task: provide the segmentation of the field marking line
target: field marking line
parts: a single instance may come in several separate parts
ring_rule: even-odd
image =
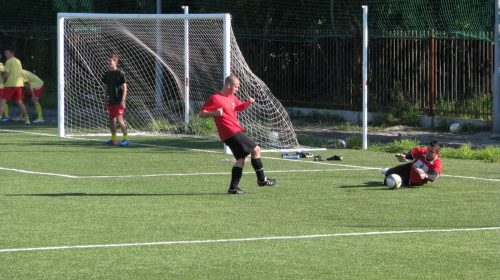
[[[97,139],[83,138],[68,136],[60,137],[57,135],[48,134],[31,132],[24,131],[20,131],[8,130],[0,129],[0,131],[16,133],[30,134],[35,135],[41,136],[56,137],[67,139],[83,140],[87,141],[102,142],[102,140]],[[183,150],[196,151],[208,153],[213,153],[220,154],[224,153],[221,151],[214,151],[199,149],[188,148],[171,146],[165,146],[159,145],[147,144],[135,143],[135,142],[131,145],[150,147],[157,147],[171,149]]]
[[[35,172],[23,170],[3,168],[1,166],[0,169],[20,172],[25,173],[73,178],[105,178],[128,177],[148,177],[171,176],[187,176],[191,174],[161,174],[118,176],[78,176],[62,174]],[[341,169],[350,171],[357,170],[379,170],[382,168],[358,166],[327,162],[307,161],[303,161],[291,159],[286,159],[271,157],[260,157],[264,159],[277,160],[286,160],[292,162],[311,164],[327,165],[332,166],[340,166],[354,168],[352,169]],[[147,144],[134,143],[133,145],[139,145],[149,147],[161,147],[171,149],[177,149],[219,154],[224,154],[224,152],[211,151],[207,150],[186,148],[170,146],[166,146]],[[465,179],[482,180],[487,181],[500,182],[500,179],[484,178],[466,176],[442,174],[439,176]],[[26,131],[8,130],[0,129],[0,131],[29,134],[52,137],[59,137],[58,135],[30,132]],[[76,137],[62,137],[62,138],[93,141],[103,141],[96,139],[80,138]],[[194,175],[226,175],[229,173],[194,173]],[[275,173],[298,172],[300,171],[266,171],[266,173]],[[313,171],[304,170],[300,172],[320,172],[315,170]],[[339,171],[335,169],[329,171]]]
[[[183,173],[161,174],[130,175],[105,175],[85,176],[81,176],[64,174],[41,172],[25,170],[10,168],[0,167],[0,170],[2,170],[23,173],[37,175],[42,175],[60,177],[75,179],[91,179],[114,178],[136,178],[159,177],[195,176],[220,175],[230,175],[230,172],[220,172],[198,173]],[[361,167],[346,165],[339,165],[337,166],[354,167],[354,168],[323,169],[295,170],[266,170],[266,173],[298,173],[321,172],[351,171],[357,171],[380,170],[380,168],[365,167]],[[483,178],[466,176],[450,175],[443,174],[439,176],[463,179],[481,180],[484,181],[500,182],[500,179]],[[253,174],[253,171],[242,172],[245,174]]]
[[[15,172],[31,174],[40,175],[54,176],[58,177],[73,178],[71,179],[79,178],[79,176],[68,175],[64,174],[50,173],[44,172],[40,172],[25,170],[10,168],[8,168],[0,167],[0,170],[12,171]]]
[[[466,176],[452,175],[442,174],[439,176],[448,177],[463,179],[467,179],[482,180],[487,181],[500,182],[500,179],[481,178]]]
[[[190,244],[211,243],[234,242],[262,241],[275,240],[309,239],[312,238],[337,237],[342,236],[362,236],[375,235],[398,234],[425,233],[448,232],[482,231],[491,230],[500,230],[500,227],[490,227],[486,228],[475,228],[453,229],[420,230],[392,231],[386,231],[351,233],[324,234],[291,236],[276,236],[266,237],[246,238],[226,239],[204,240],[178,241],[151,242],[141,243],[104,244],[88,245],[65,246],[45,247],[21,248],[0,249],[0,253],[12,252],[29,251],[57,250],[72,249],[102,248],[119,247],[147,246],[162,245]]]
[[[130,175],[106,175],[84,176],[71,175],[54,173],[40,172],[25,170],[10,168],[0,167],[0,170],[31,174],[38,175],[43,175],[61,177],[75,179],[87,179],[110,178],[131,178],[154,177],[163,177],[190,176],[196,176],[219,175],[230,175],[230,172],[221,172],[199,173],[183,173],[161,174]],[[292,173],[323,172],[344,171],[348,170],[353,171],[366,170],[357,168],[355,169],[350,169],[340,168],[338,169],[328,169],[320,170],[322,169],[310,170],[288,170],[266,171],[266,173]],[[254,174],[254,171],[248,171],[243,174]]]
[[[55,137],[60,137],[57,135],[49,134],[33,132],[25,131],[12,130],[4,129],[0,129],[0,131],[6,132],[15,133],[29,134],[42,136]]]

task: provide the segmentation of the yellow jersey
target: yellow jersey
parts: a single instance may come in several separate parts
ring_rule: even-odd
[[[0,62],[0,75],[3,72],[5,72],[5,68],[4,64]],[[4,87],[3,81],[3,77],[0,77],[0,89],[3,89]]]
[[[34,90],[38,90],[39,89],[43,86],[44,82],[37,76],[31,72],[26,70],[22,70],[22,74],[24,83],[29,82]]]
[[[7,80],[4,85],[6,87],[23,87],[24,85],[22,74],[22,65],[20,61],[16,58],[15,57],[11,57],[11,58],[7,60],[5,66],[5,70],[8,74],[8,76]]]

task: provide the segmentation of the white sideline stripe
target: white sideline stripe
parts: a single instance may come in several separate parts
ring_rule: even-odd
[[[157,174],[135,175],[112,175],[90,176],[79,176],[63,174],[40,172],[25,170],[9,168],[0,167],[0,170],[10,171],[24,173],[38,175],[43,175],[61,177],[75,179],[88,179],[111,178],[138,178],[153,177],[186,176],[196,176],[219,175],[228,175],[231,173],[229,172],[196,173]],[[265,173],[292,173],[323,172],[346,171],[357,171],[376,170],[380,170],[380,168],[350,166],[355,168],[348,168],[328,169],[320,170],[322,169],[306,170],[266,170]],[[449,175],[443,174],[439,176],[466,179],[500,182],[500,179],[496,179],[473,177],[465,176]],[[249,171],[248,172],[244,172],[244,174],[252,174],[255,172]],[[337,165],[339,166],[348,166],[350,165]],[[329,164],[331,165],[335,165],[337,164]]]
[[[122,176],[118,175],[114,175],[106,176],[108,175],[100,176],[75,176],[75,178],[123,178],[146,177],[166,177],[173,176],[171,177],[178,176],[192,176],[223,175],[230,175],[230,172],[216,172],[212,173],[188,173],[166,174],[160,174],[138,175],[124,175]],[[364,170],[362,169],[330,169],[326,170],[292,170],[270,171],[266,171],[266,173],[296,173],[303,172],[301,173],[310,172],[329,172],[333,171],[356,170]],[[254,171],[249,171],[247,172],[242,172],[245,174],[254,174]]]
[[[191,173],[157,174],[135,175],[112,175],[90,176],[79,176],[62,174],[41,172],[0,167],[0,170],[3,170],[17,172],[31,174],[52,176],[68,178],[74,179],[109,178],[129,178],[152,177],[187,176],[196,176],[219,175],[230,175],[230,172],[223,172],[201,173]],[[363,170],[369,170],[367,169],[345,169],[341,168],[339,169],[331,169],[319,170],[321,169],[313,170],[286,170],[270,171],[266,171],[266,173],[295,173],[302,172],[300,173],[311,172],[322,172],[343,171],[348,170],[352,171]],[[246,174],[253,174],[253,171],[243,172]]]
[[[224,152],[213,151],[200,149],[185,148],[183,147],[168,146],[156,145],[148,144],[134,143],[132,144],[137,146],[154,147],[158,147],[172,149],[184,150],[197,151],[209,153],[213,153],[220,154]],[[58,137],[60,136],[56,135],[30,132],[23,131],[9,130],[0,129],[0,131],[16,133],[20,133],[36,135],[43,136],[54,137]],[[66,136],[64,137],[60,137],[61,138],[80,140],[91,141],[102,142],[102,140],[96,139],[82,138],[76,137]]]
[[[93,178],[138,177],[148,177],[171,176],[205,175],[226,175],[230,173],[204,173],[182,174],[158,174],[146,175],[102,176],[76,176],[63,174],[47,173],[5,168],[0,167],[0,170],[7,170],[33,174],[56,176],[70,178]],[[334,166],[350,167],[355,169],[340,169],[343,170],[378,170],[382,168],[357,166],[334,163],[327,162],[307,161],[303,161],[291,159],[284,159],[272,157],[261,157],[265,159],[278,160],[286,160],[286,161],[309,164],[316,164]],[[133,143],[133,145],[139,145],[149,147],[161,147],[171,149],[178,149],[211,153],[222,154],[223,152],[212,151],[199,149],[194,149],[169,146],[164,146],[147,144]],[[481,180],[487,181],[500,182],[500,179],[482,178],[465,176],[440,174],[440,176],[446,177],[466,179]],[[0,131],[29,134],[52,137],[60,137],[56,135],[24,131],[0,129]],[[317,170],[308,171],[310,170],[292,171],[270,171],[266,170],[266,173],[275,173],[298,172],[321,172]],[[92,141],[101,141],[103,140],[94,139],[71,137],[64,137],[62,138]],[[338,171],[336,168],[331,170],[323,170],[326,171]]]
[[[0,129],[0,131],[6,132],[17,133],[29,134],[43,136],[54,137],[58,137],[57,135],[49,134],[40,133],[32,132],[23,131],[13,130]]]
[[[0,170],[12,171],[17,172],[30,174],[41,175],[55,176],[60,177],[71,178],[76,179],[74,178],[79,178],[79,176],[75,176],[63,174],[50,173],[42,172],[38,172],[26,170],[22,170],[18,169],[8,168],[0,167]]]
[[[500,182],[500,179],[481,178],[465,176],[451,175],[450,175],[443,174],[439,176],[448,177],[456,178],[467,179],[473,179],[489,181]]]
[[[392,231],[380,232],[343,233],[331,234],[304,235],[298,236],[285,236],[263,237],[250,238],[230,239],[203,240],[181,241],[170,241],[158,242],[136,243],[108,244],[86,245],[66,246],[46,247],[22,248],[0,249],[0,253],[8,252],[31,251],[56,250],[73,249],[99,248],[120,247],[145,246],[164,245],[189,244],[234,242],[260,241],[275,240],[281,240],[302,239],[347,236],[361,236],[374,235],[397,234],[420,233],[452,232],[477,231],[496,230],[500,230],[500,227],[490,227],[488,228],[476,228],[454,229],[421,230]]]

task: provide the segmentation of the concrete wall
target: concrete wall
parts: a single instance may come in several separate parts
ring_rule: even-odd
[[[286,109],[291,116],[299,114],[303,116],[307,116],[313,112],[324,114],[337,115],[343,118],[347,121],[351,122],[352,125],[356,124],[361,125],[363,118],[363,112],[342,110],[313,109],[309,108],[291,107],[287,107]],[[451,124],[455,122],[461,125],[465,123],[469,123],[478,126],[483,126],[490,125],[491,121],[478,120],[472,119],[446,118],[439,117],[419,116],[419,120],[420,126],[428,128],[435,127],[442,121],[445,120],[447,124]],[[372,121],[374,117],[377,113],[372,113],[368,112],[368,122]]]

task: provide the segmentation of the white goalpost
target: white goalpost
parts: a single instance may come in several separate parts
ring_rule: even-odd
[[[109,127],[104,98],[104,85],[101,78],[108,69],[107,60],[109,54],[116,53],[119,57],[118,67],[126,73],[128,89],[125,117],[130,135],[138,134],[180,136],[218,139],[218,135],[212,118],[201,119],[197,116],[200,108],[208,97],[221,89],[225,78],[230,74],[240,77],[241,85],[237,95],[243,102],[250,96],[257,101],[247,110],[239,113],[239,121],[253,139],[264,149],[291,150],[304,150],[298,143],[292,124],[285,109],[261,80],[252,73],[240,51],[232,30],[229,14],[188,14],[186,6],[184,14],[169,15],[165,14],[82,14],[58,13],[58,102],[59,106],[58,135],[62,137],[81,135],[109,135]]]
[[[363,39],[362,40],[362,80],[361,78],[362,83],[363,101],[362,100],[363,114],[363,121],[362,142],[362,146],[364,150],[368,149],[368,137],[367,139],[368,131],[368,6],[364,5],[366,6],[362,6],[363,15],[362,34]]]

